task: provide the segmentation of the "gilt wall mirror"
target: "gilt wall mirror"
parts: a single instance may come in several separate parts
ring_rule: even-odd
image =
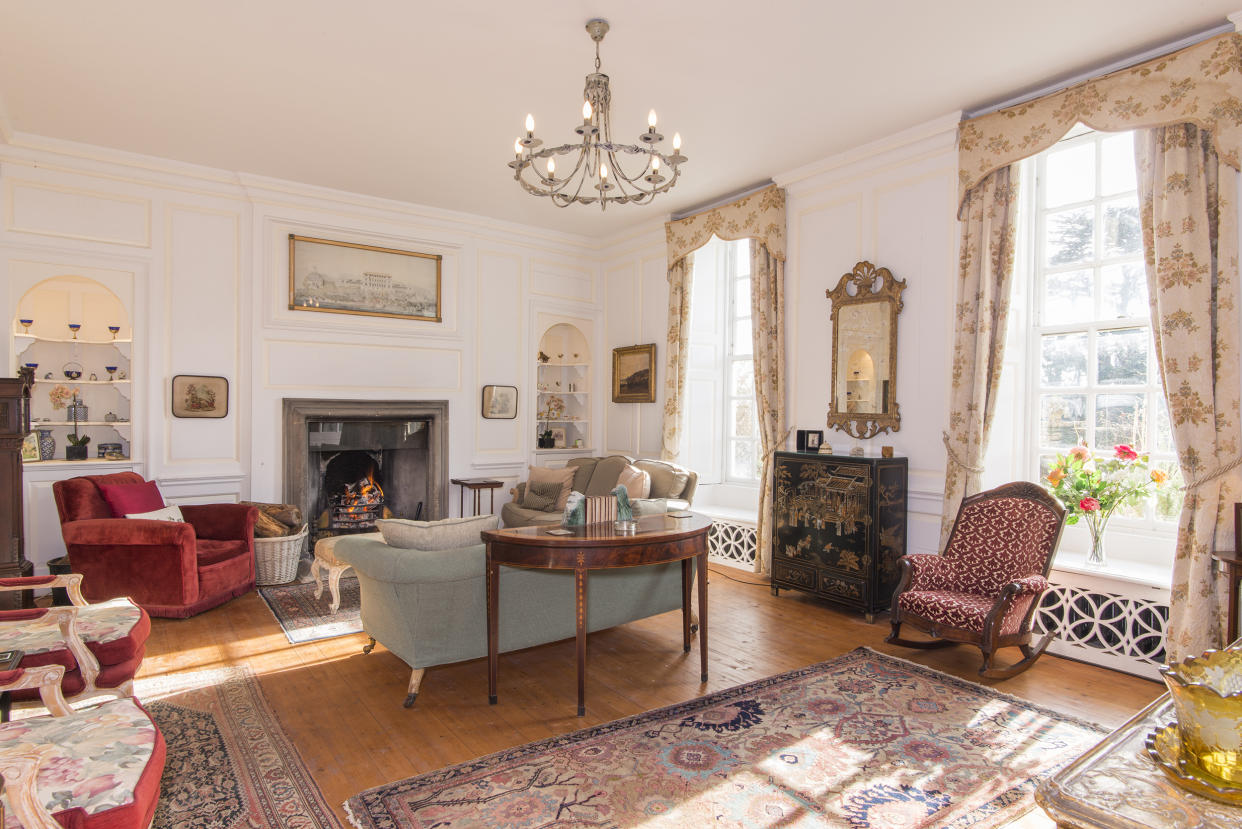
[[[883,432],[900,430],[900,417],[896,394],[897,362],[897,319],[903,307],[902,294],[906,285],[905,281],[895,279],[887,268],[876,268],[870,261],[857,262],[852,272],[844,274],[835,288],[825,292],[832,305],[831,315],[833,335],[831,395],[827,426],[841,430],[857,438],[870,438]]]

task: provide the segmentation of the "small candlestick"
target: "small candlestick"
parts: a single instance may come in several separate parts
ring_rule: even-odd
[[[112,339],[115,340],[120,330],[120,326],[114,325],[109,325],[108,328],[112,335]]]
[[[19,323],[23,326],[24,332],[22,333],[28,334],[30,326],[33,324],[34,319],[19,319]]]
[[[69,323],[68,326],[72,333],[72,339],[76,340],[78,332],[81,328],[81,324]]]

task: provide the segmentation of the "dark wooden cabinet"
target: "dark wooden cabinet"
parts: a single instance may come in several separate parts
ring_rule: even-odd
[[[774,468],[774,519],[772,561],[772,592],[777,595],[781,587],[801,590],[863,612],[870,623],[875,613],[889,609],[899,577],[899,560],[906,552],[908,464],[907,458],[872,458],[804,453],[776,452]]]
[[[29,431],[29,400],[33,371],[24,368],[18,378],[0,378],[0,577],[30,576],[34,567],[25,557],[23,520],[23,478],[21,452],[22,443]],[[19,601],[26,605],[29,601],[28,591],[0,593],[0,609],[11,609]]]

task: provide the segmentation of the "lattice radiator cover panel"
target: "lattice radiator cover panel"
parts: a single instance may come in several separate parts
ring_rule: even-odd
[[[1165,660],[1164,644],[1170,609],[1166,599],[1144,598],[1100,592],[1089,587],[1054,584],[1044,597],[1036,614],[1034,626],[1041,631],[1056,630],[1057,634],[1047,652],[1154,679],[1160,679],[1158,668]]]
[[[713,518],[713,525],[708,536],[709,552],[709,559],[740,567],[747,570],[753,569],[757,548],[757,530],[755,525],[734,522]]]

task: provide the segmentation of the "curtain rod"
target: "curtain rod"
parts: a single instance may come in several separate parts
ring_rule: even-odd
[[[709,202],[701,204],[691,208],[672,213],[669,221],[676,221],[732,202],[773,185],[773,181],[769,179],[757,184],[751,185],[716,198]]]
[[[964,113],[961,120],[968,120],[1055,93],[1078,84],[1129,68],[1153,59],[1164,56],[1223,33],[1237,31],[1233,22],[1225,22],[1205,30],[1092,69],[1045,85],[1035,90],[1023,93],[1000,102],[986,105]]]

